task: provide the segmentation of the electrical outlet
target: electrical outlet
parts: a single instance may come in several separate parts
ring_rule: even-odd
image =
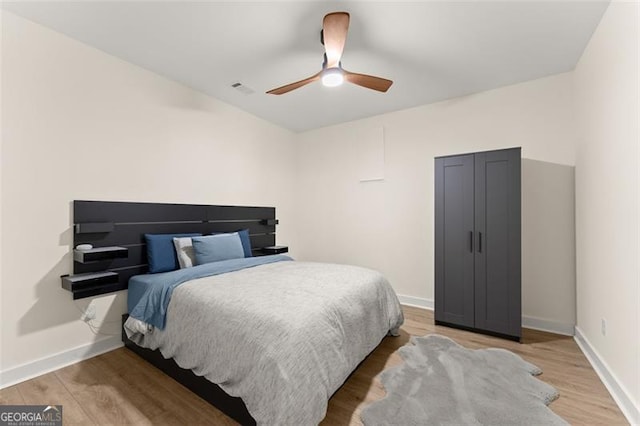
[[[601,334],[604,336],[606,336],[606,321],[603,317],[601,320]]]
[[[82,321],[87,322],[94,320],[96,317],[96,309],[94,304],[90,303],[85,310],[81,318]]]

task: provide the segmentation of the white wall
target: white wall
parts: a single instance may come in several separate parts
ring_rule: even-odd
[[[579,140],[576,163],[577,302],[577,316],[578,328],[594,348],[635,406],[636,414],[640,404],[640,324],[639,221],[639,125],[640,113],[638,105],[638,2],[614,2],[609,6],[575,70],[576,109],[579,116]],[[607,336],[601,335],[601,318],[607,321]]]
[[[522,302],[526,326],[573,335],[576,320],[575,263],[575,210],[574,206],[575,190],[574,167],[570,166],[529,159],[522,159],[522,168]]]
[[[0,169],[0,320],[1,322],[3,317],[2,278],[2,246],[1,241],[3,240],[2,231],[2,174]],[[3,128],[2,124],[2,85],[0,84],[0,166],[2,163],[2,155],[3,137],[1,129]],[[2,35],[3,33],[2,26],[3,28],[3,12],[0,7],[0,49],[3,43]],[[3,359],[3,340],[0,335],[0,371],[2,371]],[[2,69],[3,71],[2,56],[0,53],[0,82],[2,81]],[[0,378],[0,384],[2,383],[1,376]]]
[[[276,206],[280,221],[278,241],[293,244],[294,214],[293,209],[294,135],[290,132],[152,73],[115,58],[7,12],[2,13],[2,155],[1,162],[2,202],[2,291],[1,321],[2,356],[0,368],[4,373],[19,365],[109,337],[95,336],[80,319],[70,293],[60,288],[60,275],[71,272],[71,200],[81,199]],[[125,292],[99,298],[99,320],[116,321],[102,326],[105,333],[117,333],[119,315],[125,311]],[[86,300],[76,304],[81,308],[86,306]]]
[[[435,156],[521,146],[523,158],[537,160],[523,167],[524,172],[531,171],[531,176],[523,175],[525,197],[535,181],[547,187],[549,193],[538,192],[536,203],[523,202],[525,207],[533,209],[533,215],[523,217],[523,236],[531,235],[540,224],[537,212],[548,218],[554,215],[553,234],[544,233],[557,241],[523,242],[524,253],[551,261],[551,268],[539,261],[531,262],[529,257],[523,257],[523,293],[532,297],[525,300],[523,314],[548,325],[559,325],[570,332],[575,322],[575,295],[574,264],[559,261],[573,258],[572,167],[574,163],[575,141],[570,72],[550,77],[469,96],[307,132],[300,135],[297,147],[297,189],[296,216],[300,225],[298,256],[303,259],[357,264],[383,271],[398,293],[416,298],[418,303],[433,301],[433,245],[433,165]],[[384,181],[359,182],[358,165],[363,153],[358,151],[358,141],[379,127],[384,127],[385,155]],[[563,180],[559,185],[537,177],[543,164],[570,166],[555,176]],[[547,212],[544,202],[551,205],[564,196],[568,197],[563,204]],[[561,302],[550,307],[546,298],[551,294]],[[551,280],[540,280],[556,271]]]

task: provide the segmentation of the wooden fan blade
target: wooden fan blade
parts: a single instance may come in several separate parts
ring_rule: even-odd
[[[350,71],[343,70],[345,80],[349,82],[363,87],[381,92],[386,92],[390,87],[393,83],[393,81],[379,77],[356,73],[348,72]]]
[[[327,58],[327,68],[337,67],[341,58],[344,49],[349,25],[350,15],[346,12],[335,12],[326,15],[323,20],[323,38],[325,50]]]
[[[319,79],[321,74],[320,72],[306,79],[302,80],[289,84],[276,88],[265,93],[269,94],[280,95],[291,91],[313,82]]]

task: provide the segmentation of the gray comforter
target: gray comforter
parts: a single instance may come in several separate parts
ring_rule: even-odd
[[[189,281],[176,288],[168,307],[165,330],[153,329],[143,334],[144,328],[130,324],[131,339],[142,346],[160,350],[165,357],[171,357],[183,368],[191,370],[223,388],[229,395],[242,397],[252,417],[261,425],[316,425],[325,417],[328,400],[360,362],[371,352],[388,333],[396,334],[403,321],[403,315],[396,295],[384,277],[376,271],[352,266],[288,261],[258,266],[234,272]]]

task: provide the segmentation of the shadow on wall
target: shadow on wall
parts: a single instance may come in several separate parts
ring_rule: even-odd
[[[83,312],[89,305],[100,297],[95,297],[77,300],[73,300],[72,293],[62,288],[60,276],[69,273],[72,268],[73,227],[71,226],[60,235],[58,245],[68,247],[68,252],[56,263],[54,267],[39,280],[34,288],[36,301],[18,321],[18,335],[25,335],[55,327],[64,324],[79,321]],[[122,312],[122,306],[126,305],[126,292],[121,292],[106,294],[104,298],[115,295],[115,299],[111,300],[108,306],[103,307],[103,303],[97,303],[100,305],[97,309],[99,313],[96,318],[101,333],[110,334],[117,334],[120,327],[116,326]],[[99,318],[105,318],[103,325],[99,324],[104,321]]]
[[[18,322],[18,335],[23,335],[54,327],[58,325],[78,320],[80,312],[68,304],[72,294],[60,287],[60,276],[68,273],[71,260],[71,254],[70,249],[55,265],[49,272],[38,281],[34,288],[36,301]],[[72,231],[70,227],[59,236],[59,246],[72,247]]]
[[[575,167],[522,158],[522,285],[523,315],[541,323],[537,326],[545,327],[544,321],[549,322],[546,326],[561,327],[571,334],[576,322],[575,234],[575,188],[574,181]]]

